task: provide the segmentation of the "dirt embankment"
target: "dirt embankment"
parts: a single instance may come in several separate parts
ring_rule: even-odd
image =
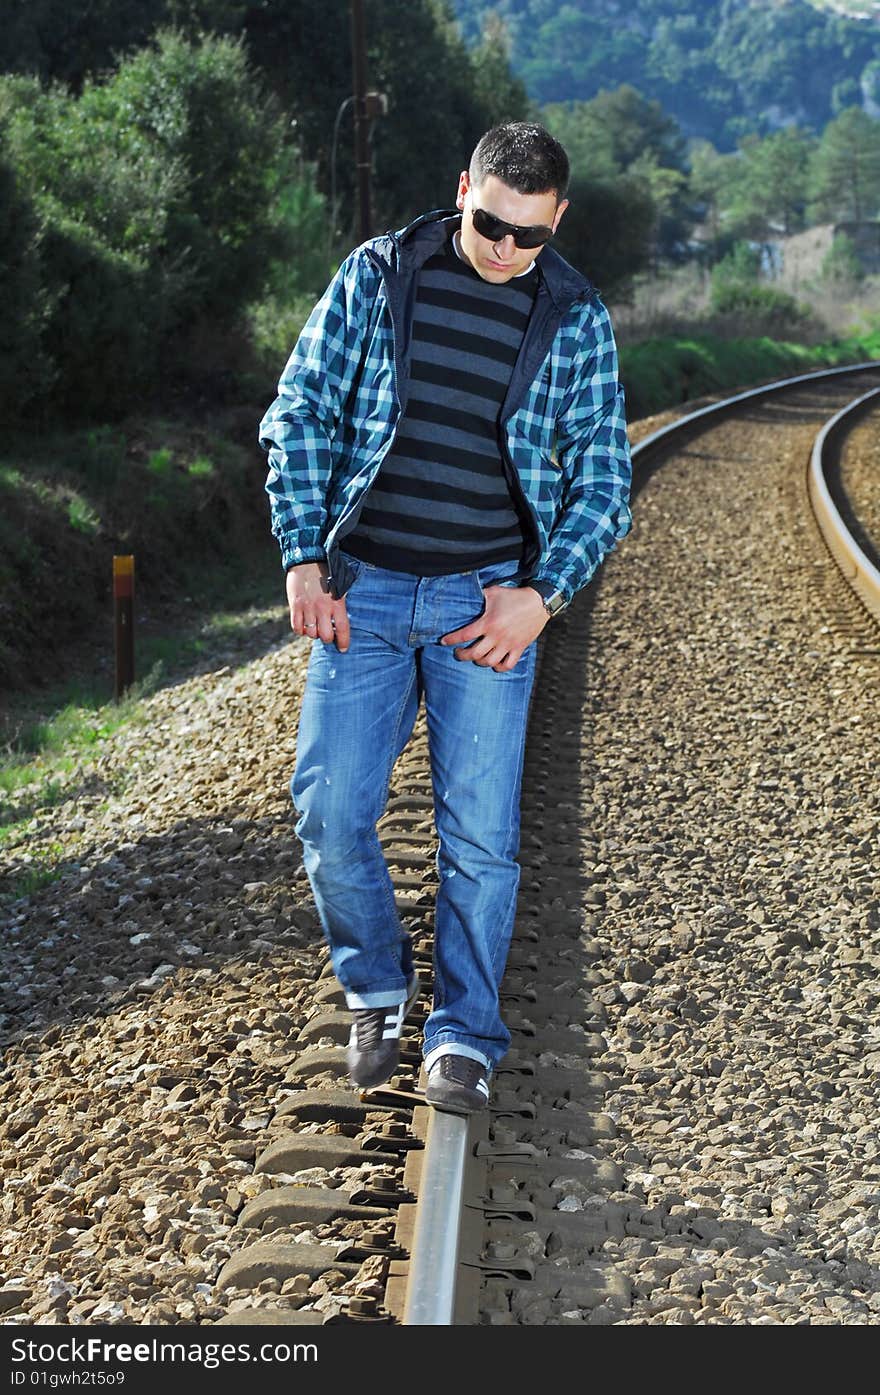
[[[149,624],[156,616],[184,616],[194,604],[210,608],[247,591],[252,600],[254,577],[270,579],[277,561],[264,490],[265,458],[257,443],[259,404],[222,409],[209,418],[131,417],[119,425],[48,436],[36,443],[22,438],[8,443],[0,462],[0,690],[12,699],[29,686],[58,681],[96,643],[112,654],[112,558],[116,553],[134,554],[136,574],[136,620]]]

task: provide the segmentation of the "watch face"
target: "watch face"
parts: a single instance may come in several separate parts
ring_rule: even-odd
[[[565,602],[564,597],[561,592],[556,592],[545,601],[546,608],[551,615],[555,615],[565,607]]]

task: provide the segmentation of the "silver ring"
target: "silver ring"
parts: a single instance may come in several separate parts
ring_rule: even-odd
[[[308,629],[316,627],[316,622],[307,622],[304,627]]]

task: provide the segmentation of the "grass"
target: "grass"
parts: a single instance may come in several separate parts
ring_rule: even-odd
[[[173,459],[171,449],[164,447],[151,452],[147,460],[147,469],[153,474],[161,478],[167,477],[170,471]]]
[[[90,535],[96,535],[100,529],[100,519],[92,507],[78,495],[73,494],[68,504],[68,521],[75,530]]]
[[[35,815],[63,804],[69,795],[66,777],[91,756],[99,755],[101,743],[122,725],[143,718],[143,700],[157,675],[152,674],[119,704],[98,703],[93,695],[81,692],[75,701],[67,701],[52,717],[20,726],[0,757],[0,847],[19,843],[28,830]]]
[[[61,874],[59,862],[66,851],[61,843],[52,843],[30,856],[30,860],[23,871],[9,879],[4,894],[14,899],[31,894],[59,879]]]
[[[33,697],[24,697],[19,718],[7,713],[5,744],[0,744],[0,851],[21,845],[30,832],[35,817],[61,805],[71,796],[71,774],[101,755],[102,743],[126,723],[147,720],[146,699],[165,685],[206,667],[219,648],[245,638],[262,624],[276,621],[280,603],[266,601],[273,578],[281,595],[275,569],[263,575],[258,568],[245,584],[234,570],[212,570],[204,572],[193,596],[184,598],[190,609],[154,632],[136,636],[136,663],[143,676],[120,702],[112,701],[111,675],[72,679],[41,696],[42,717],[33,719]],[[215,608],[205,613],[209,597]]]

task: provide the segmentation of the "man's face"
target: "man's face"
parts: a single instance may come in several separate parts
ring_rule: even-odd
[[[463,215],[460,235],[461,249],[472,268],[487,282],[502,284],[527,269],[543,248],[517,248],[511,233],[496,243],[478,233],[473,222],[473,209],[481,209],[510,224],[520,226],[548,226],[555,230],[568,204],[566,199],[557,205],[555,192],[522,195],[493,175],[488,175],[480,186],[471,186],[468,171],[461,173],[456,203]]]

